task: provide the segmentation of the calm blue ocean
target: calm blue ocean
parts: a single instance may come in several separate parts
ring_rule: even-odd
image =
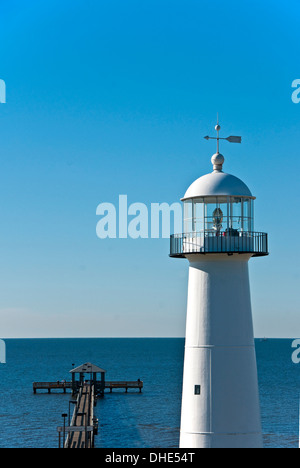
[[[97,401],[96,414],[100,421],[100,432],[96,440],[97,447],[114,448],[161,448],[178,448],[179,435],[184,339],[36,339],[34,340],[7,340],[7,365],[0,365],[0,448],[55,448],[59,445],[56,427],[62,423],[62,413],[68,412],[70,395],[40,393],[34,396],[32,389],[32,381],[45,381],[70,380],[69,374],[72,364],[79,365],[89,361],[107,370],[107,380],[132,380],[143,379],[145,388],[142,394],[133,392],[126,394],[122,391],[106,395],[104,399]],[[300,377],[300,367],[291,362],[292,340],[272,340],[264,341],[256,340],[262,419],[265,448],[296,448],[298,444]]]

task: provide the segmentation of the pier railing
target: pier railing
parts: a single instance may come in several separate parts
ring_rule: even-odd
[[[128,389],[139,389],[141,393],[143,386],[143,381],[140,380],[136,381],[105,381],[104,385],[104,389],[108,389],[112,392],[113,389],[123,389],[127,392]],[[51,390],[62,389],[65,393],[67,389],[72,389],[72,382],[33,382],[33,390],[35,394],[39,390],[47,390],[50,394]],[[79,391],[81,387],[79,385],[78,390]]]
[[[141,393],[142,392],[143,386],[143,382],[139,380],[140,381],[111,381],[113,382],[106,381],[105,384],[105,389],[110,389],[110,393],[114,389],[125,389],[126,393],[129,389],[139,389]]]
[[[170,239],[170,257],[184,258],[190,254],[226,253],[231,254],[237,253],[241,254],[246,253],[250,253],[254,256],[263,256],[268,255],[268,236],[266,233],[256,232],[241,232],[233,230],[232,231],[216,232],[197,232],[178,234],[172,235]]]
[[[67,389],[71,389],[72,387],[72,383],[70,382],[34,382],[33,385],[33,390],[35,394],[36,392],[36,390],[48,390],[49,393],[52,390],[59,389],[63,389],[64,391]]]

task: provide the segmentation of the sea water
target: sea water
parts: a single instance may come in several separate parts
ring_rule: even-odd
[[[56,430],[63,423],[62,414],[69,412],[70,394],[64,394],[60,391],[49,393],[40,391],[34,396],[31,384],[35,381],[47,381],[70,380],[69,370],[86,362],[90,362],[106,369],[106,380],[143,380],[144,386],[142,395],[136,390],[130,390],[127,394],[122,390],[106,393],[104,398],[99,400],[95,409],[95,415],[99,420],[100,427],[99,434],[96,438],[96,448],[178,448],[184,349],[184,339],[29,339],[27,340],[6,340],[6,364],[0,366],[0,448],[58,448],[58,434]],[[300,376],[300,365],[295,365],[292,361],[292,340],[272,340],[256,340],[256,345],[264,443],[266,448],[296,448],[298,444]]]

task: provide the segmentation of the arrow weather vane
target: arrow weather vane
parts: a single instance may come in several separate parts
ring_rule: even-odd
[[[218,122],[216,126],[215,125],[215,129],[217,132],[217,137],[208,137],[210,136],[203,137],[207,140],[211,140],[212,139],[217,140],[217,154],[219,154],[219,141],[222,140],[226,140],[231,143],[241,143],[242,139],[240,136],[230,136],[226,138],[223,138],[219,137],[219,133],[221,128],[219,124],[219,119],[218,117]]]

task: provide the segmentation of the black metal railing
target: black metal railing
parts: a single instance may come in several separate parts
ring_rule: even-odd
[[[228,253],[226,254],[243,253],[250,253],[254,256],[263,256],[268,255],[268,233],[252,232],[241,232],[233,230],[232,231],[216,232],[197,232],[178,234],[172,235],[170,239],[170,256],[182,258],[189,254]]]

